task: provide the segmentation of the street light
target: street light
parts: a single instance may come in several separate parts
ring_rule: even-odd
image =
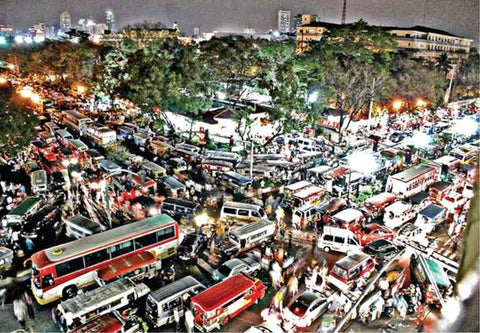
[[[419,108],[424,108],[426,106],[427,102],[424,100],[420,98],[419,97],[416,101],[416,107]]]
[[[402,107],[403,105],[403,101],[398,99],[396,100],[394,100],[392,104],[393,108],[395,111],[399,111]]]

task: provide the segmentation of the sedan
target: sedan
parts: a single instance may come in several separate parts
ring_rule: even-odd
[[[380,239],[367,244],[364,248],[363,252],[369,255],[374,256],[380,261],[384,260],[388,260],[392,258],[395,254],[402,250],[400,248],[389,241],[384,239]]]
[[[356,224],[351,227],[352,231],[357,235],[361,242],[361,245],[365,245],[372,242],[381,239],[393,240],[394,234],[392,230],[386,227],[380,225],[376,223],[372,223],[364,227],[359,224]]]
[[[283,328],[288,331],[293,329],[295,327],[308,327],[331,307],[331,301],[323,295],[319,293],[307,290],[298,296],[290,306],[284,310],[283,316],[284,320]]]
[[[198,256],[206,249],[207,245],[207,239],[205,235],[201,233],[190,233],[186,234],[180,245],[178,249],[178,255],[180,260],[187,263],[196,264],[198,260]]]
[[[212,273],[212,278],[216,281],[222,281],[230,277],[239,273],[243,273],[252,274],[256,273],[256,271],[260,270],[261,266],[259,262],[251,258],[237,259],[239,258],[234,258],[225,262],[215,270]]]

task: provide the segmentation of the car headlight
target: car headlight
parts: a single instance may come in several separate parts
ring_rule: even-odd
[[[158,210],[155,208],[150,208],[148,212],[149,212],[149,215],[154,215],[158,214]]]

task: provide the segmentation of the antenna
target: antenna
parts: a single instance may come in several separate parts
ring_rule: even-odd
[[[347,4],[347,0],[344,0],[343,5],[342,18],[341,23],[343,26],[346,22],[346,12]]]

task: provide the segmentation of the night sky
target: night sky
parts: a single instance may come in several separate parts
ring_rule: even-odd
[[[97,22],[104,21],[104,10],[111,7],[114,11],[118,27],[142,21],[161,22],[170,27],[174,21],[178,21],[181,30],[191,34],[194,27],[200,27],[200,32],[213,31],[241,31],[250,26],[261,32],[277,27],[277,13],[279,9],[291,10],[293,15],[297,13],[310,13],[320,15],[323,21],[340,23],[343,0],[337,0],[135,0],[0,0],[0,23],[9,24],[16,29],[25,29],[37,22],[42,21],[48,24],[59,24],[59,13],[67,9],[72,15],[72,24],[76,24],[80,17],[93,17]],[[400,26],[407,27],[417,25],[422,25],[447,31],[454,34],[474,39],[474,44],[478,46],[479,34],[479,0],[348,0],[347,23],[363,18],[371,24]],[[428,10],[424,21],[425,5]]]

